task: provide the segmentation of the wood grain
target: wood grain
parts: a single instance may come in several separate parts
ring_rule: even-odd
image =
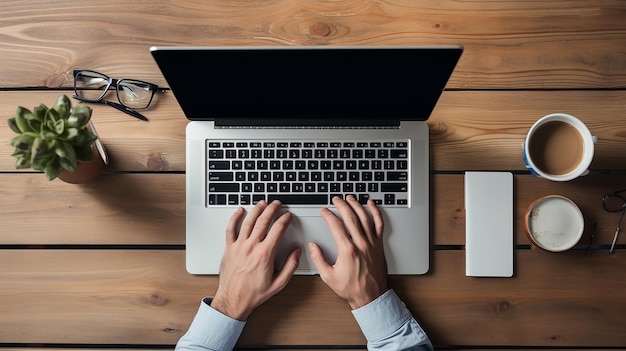
[[[526,171],[521,156],[521,145],[529,128],[536,120],[549,113],[563,112],[578,116],[600,140],[596,145],[596,154],[591,166],[592,170],[626,170],[626,118],[620,117],[626,115],[626,91],[460,91],[445,91],[428,122],[430,130],[431,166],[432,171],[499,170]],[[104,105],[92,104],[94,121],[112,160],[107,169],[111,171],[145,171],[156,172],[185,170],[185,127],[187,122],[171,92],[160,94],[157,104],[145,112],[150,121],[142,122]],[[17,106],[24,106],[30,109],[42,102],[51,106],[60,92],[38,92],[0,91],[0,126],[7,125],[5,120],[14,116]],[[15,171],[15,159],[10,156],[13,150],[6,142],[15,135],[9,128],[0,127],[0,171]]]
[[[614,0],[556,1],[543,2],[529,1],[486,2],[480,1],[422,0],[314,2],[282,0],[268,1],[231,1],[226,5],[220,1],[110,1],[104,2],[93,0],[76,2],[69,6],[63,1],[37,2],[37,7],[28,2],[5,1],[0,11],[2,40],[0,66],[0,87],[46,86],[53,87],[67,85],[72,67],[97,69],[112,76],[141,79],[165,84],[147,49],[154,45],[464,45],[465,53],[450,83],[451,87],[467,89],[488,88],[520,89],[626,87],[626,3]]]
[[[89,185],[77,186],[57,181],[49,182],[39,174],[0,174],[0,222],[2,226],[0,233],[0,244],[9,245],[185,245],[185,176],[181,174],[103,174]],[[522,245],[529,245],[523,226],[525,210],[535,199],[552,194],[559,194],[570,198],[579,205],[586,221],[586,227],[581,246],[585,248],[594,223],[597,223],[594,245],[607,245],[611,243],[620,214],[604,212],[600,203],[603,195],[626,187],[626,179],[621,175],[593,174],[575,181],[564,183],[554,183],[529,175],[515,175],[515,219],[514,223],[515,243]],[[442,174],[431,177],[431,234],[433,245],[465,245],[465,215],[463,195],[464,188],[463,175],[451,175]],[[620,235],[618,244],[626,243],[626,235]]]
[[[184,273],[184,251],[129,250],[0,250],[0,299],[0,340],[10,343],[135,344],[143,345],[174,344],[188,326],[202,297],[215,292],[216,278],[193,276]],[[613,279],[626,269],[626,259],[622,254],[585,257],[584,252],[555,254],[534,250],[523,250],[516,253],[516,277],[512,279],[486,279],[464,277],[464,251],[437,251],[433,256],[432,274],[416,277],[391,276],[390,283],[417,317],[435,344],[477,346],[557,346],[622,347],[626,344],[625,321],[626,301],[622,298],[626,283],[621,279]],[[287,288],[256,311],[250,319],[240,340],[239,346],[322,345],[364,345],[364,340],[348,308],[318,277],[299,276],[293,278]]]

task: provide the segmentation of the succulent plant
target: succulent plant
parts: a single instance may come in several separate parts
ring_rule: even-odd
[[[16,165],[17,169],[30,168],[43,171],[49,180],[53,180],[65,170],[75,173],[78,162],[90,162],[93,158],[92,145],[97,137],[87,128],[92,112],[91,108],[81,102],[72,108],[71,102],[67,96],[61,94],[52,107],[48,107],[42,103],[31,111],[23,107],[18,107],[15,116],[8,120],[9,127],[19,135],[9,140],[9,144],[16,148],[12,155],[16,158]]]

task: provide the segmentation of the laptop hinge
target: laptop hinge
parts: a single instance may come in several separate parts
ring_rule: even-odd
[[[226,118],[224,119],[215,119],[215,126],[222,128],[257,128],[261,129],[266,128],[303,129],[334,129],[338,128],[361,129],[397,129],[400,125],[400,120],[392,119],[370,120],[365,121],[361,120],[343,120],[339,119],[335,120],[302,118],[302,120],[292,118],[290,119],[258,119],[236,118]]]

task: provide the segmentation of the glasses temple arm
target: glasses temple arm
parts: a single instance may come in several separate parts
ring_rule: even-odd
[[[117,109],[122,112],[127,113],[127,114],[136,118],[144,121],[148,121],[148,119],[144,116],[138,112],[132,109],[126,107],[118,103],[113,102],[111,101],[103,100],[99,100],[98,102],[111,106]]]
[[[624,216],[624,215],[626,212],[626,208],[624,208],[621,213],[620,220],[617,228],[615,232],[614,237],[612,242],[611,247],[609,252],[612,254],[614,250],[614,247],[616,243],[619,233],[621,229]]]

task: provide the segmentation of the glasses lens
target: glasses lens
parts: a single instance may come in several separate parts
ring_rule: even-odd
[[[105,95],[110,84],[110,81],[108,77],[100,73],[88,71],[80,71],[74,78],[74,82],[75,94],[80,98],[89,101],[98,101]]]
[[[618,212],[623,210],[626,206],[626,199],[620,196],[616,195],[607,195],[603,200],[605,209],[608,211],[614,212]]]
[[[127,107],[135,109],[142,109],[147,108],[151,101],[154,93],[154,90],[150,84],[144,82],[133,80],[124,79],[124,80],[119,81],[117,88],[117,93],[120,103]]]

